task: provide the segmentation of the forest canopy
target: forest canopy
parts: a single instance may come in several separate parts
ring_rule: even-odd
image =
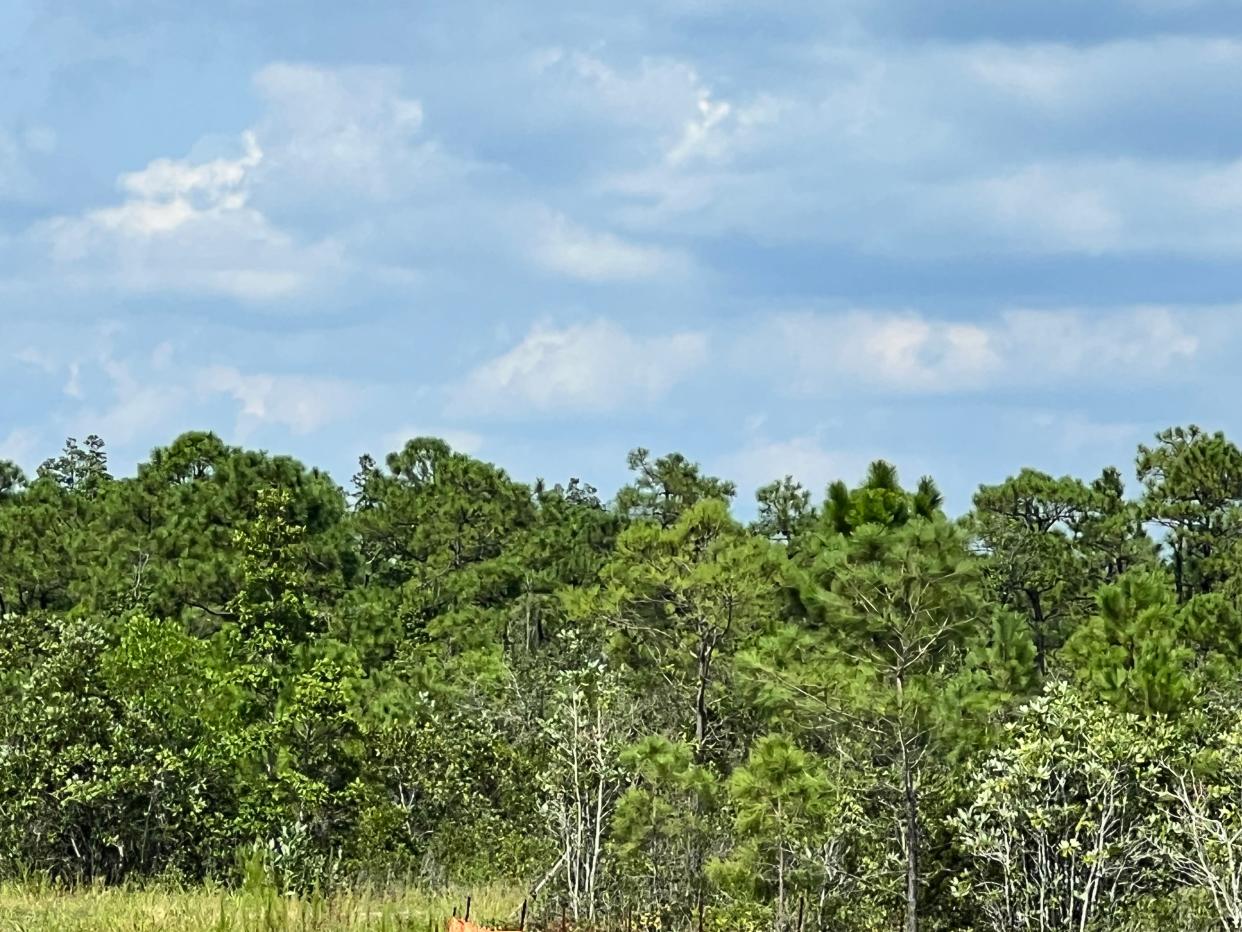
[[[71,440],[32,475],[0,460],[0,878],[46,875],[66,881],[236,880],[255,864],[291,892],[350,884],[516,882],[585,925],[618,919],[646,928],[910,930],[1242,928],[1242,452],[1224,436],[1189,427],[1166,430],[1137,451],[1131,489],[1117,468],[1083,479],[1027,469],[979,488],[966,515],[951,518],[931,477],[908,483],[886,462],[817,490],[784,476],[759,490],[752,522],[735,516],[736,486],[678,454],[630,453],[631,481],[607,502],[584,480],[526,485],[434,438],[415,438],[380,461],[364,455],[347,487],[291,458],[230,446],[211,433],[188,433],[157,449],[129,476],[112,476],[102,439]]]

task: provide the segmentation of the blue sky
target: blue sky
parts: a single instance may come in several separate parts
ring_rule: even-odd
[[[0,12],[0,454],[32,468],[68,435],[103,434],[121,472],[186,428],[211,428],[233,442],[294,454],[347,482],[359,452],[386,453],[412,434],[435,433],[525,479],[581,477],[612,492],[631,446],[681,450],[745,490],[789,472],[817,490],[832,477],[857,478],[872,457],[891,458],[908,478],[930,471],[960,510],[979,481],[996,481],[1026,465],[1086,475],[1114,463],[1130,474],[1135,446],[1166,425],[1195,422],[1241,436],[1242,328],[1242,5],[1233,0],[837,0],[833,3],[721,0],[548,3],[97,0],[5,0]]]

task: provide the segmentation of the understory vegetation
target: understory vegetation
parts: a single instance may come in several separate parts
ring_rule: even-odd
[[[0,882],[0,916],[20,928],[267,928],[377,928],[426,928],[447,910],[404,890],[496,890],[490,921],[512,923],[522,898],[531,896],[530,926],[565,923],[631,930],[937,930],[1242,929],[1242,452],[1222,435],[1173,428],[1138,450],[1133,488],[1115,468],[1085,480],[1028,470],[979,490],[967,515],[950,519],[930,478],[903,487],[893,466],[877,461],[859,483],[809,491],[787,477],[760,489],[753,522],[734,516],[735,487],[676,454],[631,453],[632,481],[606,502],[584,481],[528,486],[438,440],[418,437],[380,462],[364,456],[347,488],[289,458],[229,446],[210,433],[189,433],[154,451],[132,476],[112,477],[102,440],[71,441],[32,476],[0,461]]]
[[[324,894],[282,895],[269,885],[246,885],[233,889],[204,884],[194,887],[159,885],[141,887],[90,885],[68,888],[48,882],[0,884],[0,928],[34,932],[278,932],[443,932],[454,909],[463,910],[465,892],[449,890],[437,895],[410,891],[335,891]],[[520,890],[473,890],[475,914],[483,922],[496,922],[512,913]]]

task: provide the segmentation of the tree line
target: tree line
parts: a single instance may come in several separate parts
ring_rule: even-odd
[[[129,476],[113,477],[102,440],[71,441],[32,476],[0,461],[0,874],[82,881],[236,880],[256,869],[289,891],[353,884],[519,882],[581,924],[668,929],[885,930],[1242,929],[1242,451],[1222,435],[1193,427],[1169,429],[1138,450],[1133,494],[1113,467],[1088,481],[1030,470],[978,490],[968,514],[951,520],[931,478],[905,488],[893,466],[878,460],[856,486],[834,481],[820,496],[787,477],[759,489],[753,522],[734,516],[735,485],[677,454],[630,453],[631,481],[607,502],[585,481],[528,485],[433,438],[415,438],[380,462],[364,455],[347,488],[290,458],[227,445],[211,433],[189,433],[158,449]]]

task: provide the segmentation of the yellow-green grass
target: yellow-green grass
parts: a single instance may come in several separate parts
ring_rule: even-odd
[[[463,909],[467,895],[472,896],[472,918],[486,924],[511,925],[520,909],[522,894],[506,888],[489,888],[431,893],[409,890],[397,892],[344,892],[325,897],[284,897],[272,891],[232,890],[211,887],[191,888],[130,888],[88,887],[66,888],[40,883],[0,885],[0,932],[239,932],[430,932],[442,932],[454,909]]]

